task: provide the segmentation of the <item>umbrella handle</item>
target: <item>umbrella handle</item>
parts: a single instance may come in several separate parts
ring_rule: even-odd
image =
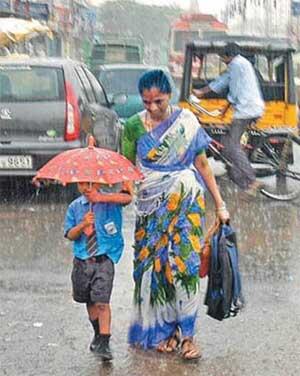
[[[90,148],[90,149],[95,147],[96,142],[94,136],[91,134],[89,134],[88,137],[88,148]]]
[[[93,203],[91,202],[89,202],[89,210],[92,211],[93,211]],[[90,184],[90,190],[92,187],[92,182],[88,183]]]

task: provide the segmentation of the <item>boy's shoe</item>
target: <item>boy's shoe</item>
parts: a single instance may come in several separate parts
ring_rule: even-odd
[[[89,348],[91,349],[89,350],[93,352],[94,351],[95,351],[96,346],[98,345],[99,341],[100,334],[95,334]]]
[[[109,361],[113,359],[112,353],[109,345],[110,335],[108,335],[100,334],[98,338],[98,342],[96,346],[95,345],[94,353],[95,353],[100,356],[103,361]]]

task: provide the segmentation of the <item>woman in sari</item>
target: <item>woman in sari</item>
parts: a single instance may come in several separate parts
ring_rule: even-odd
[[[167,77],[162,70],[152,70],[144,74],[139,81],[139,91],[144,104],[145,110],[131,117],[125,125],[122,143],[123,154],[139,166],[144,175],[144,179],[137,188],[137,197],[136,208],[137,212],[134,250],[134,317],[129,329],[129,343],[146,349],[155,348],[161,352],[171,352],[177,350],[181,344],[181,354],[184,359],[195,359],[201,357],[200,349],[195,345],[193,338],[195,333],[196,319],[200,302],[199,291],[199,273],[200,259],[199,254],[203,240],[203,233],[205,209],[204,193],[206,186],[214,199],[217,215],[223,222],[228,220],[229,216],[210,167],[207,160],[205,152],[211,140],[191,111],[170,106],[171,87]]]

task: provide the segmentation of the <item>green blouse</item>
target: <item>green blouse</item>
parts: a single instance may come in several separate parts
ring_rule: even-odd
[[[137,162],[136,161],[136,152],[137,142],[140,137],[146,132],[146,130],[139,114],[135,114],[126,121],[122,135],[122,154],[133,163]]]
[[[122,154],[128,159],[135,164],[136,160],[136,154],[137,142],[141,136],[147,132],[145,128],[142,120],[139,114],[135,114],[126,121],[122,135],[121,146]],[[205,150],[201,149],[196,153],[196,157],[197,156],[205,154]]]

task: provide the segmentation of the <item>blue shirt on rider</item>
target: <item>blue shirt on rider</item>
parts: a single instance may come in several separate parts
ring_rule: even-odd
[[[264,111],[264,101],[263,101],[259,85],[253,66],[247,59],[240,55],[236,55],[230,62],[226,71],[209,84],[209,88],[216,93],[220,93],[225,89],[229,89],[228,97],[227,98],[234,108],[234,119],[247,119],[258,118],[262,116]]]

